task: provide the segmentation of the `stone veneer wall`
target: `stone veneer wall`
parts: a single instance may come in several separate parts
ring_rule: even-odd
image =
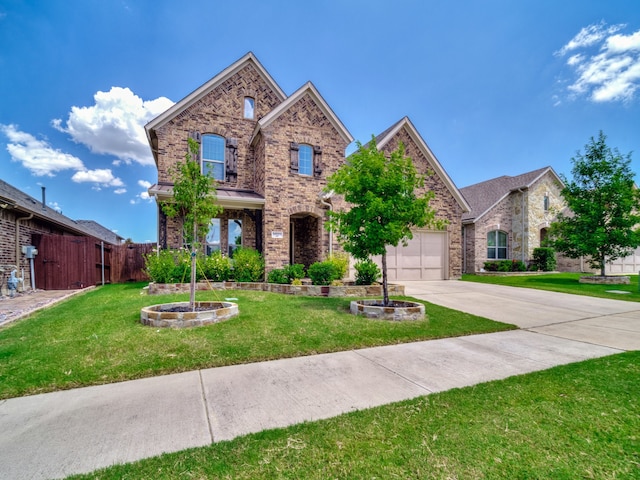
[[[462,208],[450,192],[442,179],[433,171],[433,167],[427,158],[405,129],[402,129],[381,149],[387,154],[396,149],[401,141],[405,145],[405,154],[411,158],[419,174],[434,173],[426,178],[424,190],[420,193],[431,190],[436,194],[430,205],[436,210],[438,218],[446,219],[449,223],[446,229],[448,234],[449,248],[448,255],[449,265],[448,278],[452,279],[461,277],[462,271],[462,227],[461,222]]]
[[[355,285],[333,286],[299,285],[289,285],[255,282],[198,282],[195,289],[200,291],[213,290],[244,290],[265,291],[275,293],[308,296],[355,297],[382,296],[382,285],[371,285],[361,286]],[[148,295],[188,293],[190,289],[190,284],[163,284],[149,283]],[[405,296],[405,286],[398,284],[388,284],[388,295]]]

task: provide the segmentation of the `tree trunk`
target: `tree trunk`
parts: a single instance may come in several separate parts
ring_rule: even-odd
[[[196,276],[196,244],[197,226],[194,220],[193,231],[193,235],[191,253],[191,267],[190,290],[190,295],[189,306],[191,311],[195,313],[195,298]]]
[[[600,273],[602,277],[606,276],[605,271],[606,267],[605,258],[601,259],[601,273]]]
[[[386,252],[382,254],[382,265],[383,287],[383,305],[388,307],[389,303],[388,289],[387,276],[387,263]]]

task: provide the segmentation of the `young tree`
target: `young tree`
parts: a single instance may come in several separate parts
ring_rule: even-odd
[[[222,207],[216,204],[216,194],[215,181],[211,176],[202,174],[198,160],[200,145],[194,139],[188,138],[188,150],[185,156],[185,161],[177,164],[171,173],[174,184],[173,189],[173,200],[161,203],[162,211],[169,217],[182,217],[183,221],[185,240],[191,247],[191,264],[190,297],[189,305],[191,310],[195,310],[196,256],[201,240],[207,232],[212,218],[216,217],[222,211]]]
[[[633,182],[634,175],[630,168],[631,155],[622,156],[617,149],[612,149],[606,145],[606,137],[601,130],[597,139],[591,138],[590,144],[585,145],[585,155],[579,151],[572,159],[573,166],[572,171],[573,178],[570,182],[562,175],[565,184],[562,195],[570,211],[566,216],[560,213],[557,221],[552,224],[550,231],[551,242],[555,249],[572,258],[589,256],[589,266],[600,271],[604,277],[606,261],[627,256],[640,245],[640,193]]]
[[[431,190],[420,196],[416,195],[416,190],[424,186],[424,176],[418,174],[411,159],[405,155],[405,150],[402,144],[387,159],[383,152],[379,151],[373,136],[371,142],[364,146],[358,141],[358,151],[350,156],[345,164],[329,177],[326,189],[341,194],[350,205],[344,210],[330,211],[327,226],[334,228],[346,251],[350,252],[355,258],[363,260],[376,255],[382,255],[382,264],[384,305],[389,306],[386,250],[387,246],[396,246],[401,242],[406,246],[409,239],[413,238],[411,228],[430,226],[442,229],[447,222],[435,218],[435,210],[430,207],[429,202],[435,195]]]

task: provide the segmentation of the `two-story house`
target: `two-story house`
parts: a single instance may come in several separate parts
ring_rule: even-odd
[[[341,250],[334,233],[324,228],[327,210],[344,206],[342,198],[324,193],[327,178],[345,162],[345,150],[354,139],[312,83],[308,82],[290,96],[285,94],[252,53],[243,57],[146,125],[146,130],[158,171],[158,182],[148,190],[160,202],[171,200],[173,186],[170,169],[185,158],[189,136],[200,143],[200,161],[202,170],[213,175],[217,181],[217,201],[225,209],[218,218],[213,219],[205,243],[208,252],[219,249],[230,254],[240,245],[255,248],[264,255],[267,271],[292,263],[310,264],[324,259],[329,252]],[[399,267],[416,265],[414,253],[418,255],[418,265],[425,265],[420,271],[396,270],[392,278],[432,276],[451,278],[461,275],[461,213],[469,209],[465,201],[409,120],[405,118],[379,136],[378,148],[392,150],[403,140],[420,173],[433,172],[428,187],[436,189],[439,214],[450,221],[446,232],[417,232],[417,238],[407,249],[401,248],[394,254]],[[183,243],[181,219],[166,217],[158,207],[158,243],[161,248],[179,248]],[[435,246],[437,253],[425,251]],[[407,253],[407,261],[402,260],[402,252]]]

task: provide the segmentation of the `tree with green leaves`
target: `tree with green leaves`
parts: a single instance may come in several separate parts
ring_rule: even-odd
[[[406,247],[408,240],[413,239],[412,228],[429,226],[436,228],[444,228],[446,221],[436,218],[436,211],[428,205],[435,195],[431,190],[421,195],[416,192],[424,186],[425,177],[418,174],[411,158],[405,155],[405,149],[402,143],[387,157],[378,149],[374,136],[371,141],[366,145],[357,142],[358,149],[336,172],[328,178],[327,190],[342,195],[349,206],[342,210],[330,211],[327,227],[335,229],[344,249],[358,259],[365,260],[373,256],[382,255],[382,263],[384,306],[390,305],[388,294],[386,250],[388,246],[397,246],[401,241]]]
[[[631,154],[621,155],[617,148],[611,149],[606,143],[606,137],[601,130],[597,139],[591,137],[591,141],[586,145],[584,155],[579,150],[572,160],[573,165],[571,182],[561,175],[565,186],[562,191],[562,195],[570,212],[566,214],[560,213],[556,222],[552,224],[550,231],[551,244],[556,250],[565,254],[570,258],[589,257],[589,265],[605,276],[605,262],[627,256],[640,245],[640,193],[634,183],[634,175],[630,168]]]
[[[162,203],[161,208],[168,217],[181,217],[183,221],[185,240],[191,249],[190,310],[195,311],[196,258],[197,252],[200,247],[200,241],[206,234],[212,219],[222,212],[222,208],[216,202],[216,182],[211,176],[203,174],[198,161],[200,146],[194,139],[188,138],[188,150],[184,162],[178,162],[171,172],[173,183],[173,199]]]

